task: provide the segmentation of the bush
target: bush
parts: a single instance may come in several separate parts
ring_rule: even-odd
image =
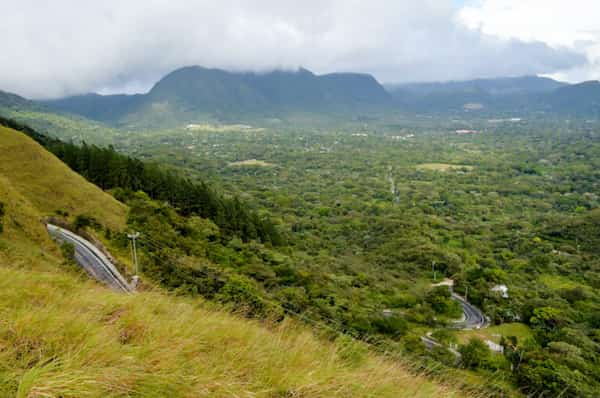
[[[431,290],[427,295],[426,300],[434,311],[439,314],[443,314],[448,316],[455,317],[460,316],[462,311],[459,303],[451,299],[451,294],[449,290],[446,286],[438,286]]]
[[[263,317],[269,315],[267,306],[260,296],[260,294],[255,286],[249,281],[237,276],[232,276],[224,285],[215,297],[223,303],[233,303],[235,309],[244,311],[247,316],[254,316]]]
[[[489,362],[491,356],[491,352],[487,345],[481,340],[476,338],[472,338],[468,344],[460,346],[459,351],[461,355],[461,362],[464,367],[472,369],[483,367]]]
[[[82,214],[78,215],[77,215],[75,219],[73,224],[75,229],[78,230],[89,227],[97,228],[100,225],[94,217]]]
[[[405,334],[408,328],[407,322],[403,319],[399,317],[395,316],[389,317],[383,317],[375,319],[372,323],[374,328],[376,332],[387,335],[395,337],[401,336]]]

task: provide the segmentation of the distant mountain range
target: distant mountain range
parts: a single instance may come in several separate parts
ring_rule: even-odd
[[[318,76],[305,69],[294,71],[275,71],[268,73],[237,73],[194,66],[176,70],[163,78],[146,94],[136,95],[106,95],[90,94],[43,102],[47,106],[56,110],[79,114],[88,118],[114,124],[127,123],[137,123],[145,120],[191,122],[197,120],[199,116],[208,116],[220,119],[243,115],[275,116],[289,112],[341,112],[373,109],[392,104],[392,96],[370,75],[349,73],[337,73]]]
[[[571,85],[542,77],[532,76],[448,82],[399,84],[383,86],[370,75],[353,73],[338,73],[317,75],[305,69],[294,71],[275,71],[267,73],[243,73],[192,66],[175,70],[156,83],[148,93],[133,95],[110,95],[88,94],[47,101],[29,101],[13,94],[0,92],[0,107],[42,107],[57,112],[71,113],[116,126],[121,125],[151,127],[178,126],[203,120],[227,121],[254,118],[278,118],[295,113],[349,115],[394,112],[436,114],[462,114],[466,112],[484,115],[500,113],[525,114],[535,113],[592,118],[600,118],[600,82],[594,81]]]

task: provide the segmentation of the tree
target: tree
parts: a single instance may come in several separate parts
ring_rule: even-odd
[[[465,368],[476,369],[474,368],[484,367],[489,361],[491,356],[491,352],[488,346],[481,340],[476,338],[473,338],[469,340],[468,344],[460,346],[459,351],[461,355],[461,363]]]

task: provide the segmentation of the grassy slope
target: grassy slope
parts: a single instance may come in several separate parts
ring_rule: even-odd
[[[103,224],[113,229],[124,229],[124,222],[127,210],[125,206],[117,201],[111,196],[103,192],[80,176],[72,171],[59,160],[31,139],[25,135],[0,126],[0,175],[8,179],[12,187],[28,200],[44,215],[52,215],[56,210],[68,211],[71,215],[84,214],[94,215]]]
[[[73,214],[89,213],[117,227],[123,225],[126,208],[67,169],[32,141],[12,130],[2,129],[0,133],[0,200],[6,204],[5,231],[0,236],[0,396],[37,397],[197,397],[251,397],[348,397],[361,396],[384,397],[418,397],[465,396],[450,388],[411,374],[401,365],[371,354],[355,344],[328,343],[316,338],[309,330],[290,321],[271,327],[217,311],[202,301],[168,296],[160,292],[146,292],[128,296],[111,292],[62,266],[59,252],[48,238],[40,219],[57,208],[70,210]]]

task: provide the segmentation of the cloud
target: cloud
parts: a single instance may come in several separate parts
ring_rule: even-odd
[[[2,0],[3,23],[0,27],[0,44],[5,57],[0,66],[0,88],[34,98],[46,98],[86,92],[143,91],[164,74],[178,67],[195,64],[229,69],[262,71],[277,68],[294,68],[303,66],[320,73],[335,71],[356,71],[372,73],[380,80],[387,82],[458,79],[491,76],[552,73],[585,65],[586,59],[573,47],[550,46],[541,41],[504,37],[467,24],[465,18],[458,18],[452,0],[427,0],[416,2],[409,0],[307,0],[300,2],[273,0],[223,0],[217,3],[205,0],[106,0],[99,2],[72,0],[55,0],[51,2]]]
[[[575,82],[600,78],[600,29],[597,24],[600,17],[600,3],[596,0],[529,0],[525,1],[503,0],[484,0],[463,8],[459,14],[459,20],[466,26],[472,29],[477,29],[486,34],[506,39],[520,40],[526,42],[536,41],[543,42],[552,48],[563,49],[568,49],[585,55],[588,61],[551,74],[557,78]]]

